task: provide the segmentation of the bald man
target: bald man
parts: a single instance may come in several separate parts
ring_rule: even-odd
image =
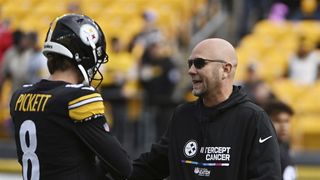
[[[223,180],[247,180],[251,179],[260,180],[281,180],[280,158],[279,149],[275,132],[271,122],[266,113],[259,107],[251,102],[240,87],[233,85],[237,64],[237,57],[233,46],[228,42],[222,39],[214,38],[204,40],[195,46],[188,60],[189,69],[188,73],[192,79],[193,94],[199,97],[196,101],[183,104],[177,107],[168,126],[167,130],[160,141],[153,145],[150,152],[142,154],[138,159],[133,162],[134,170],[131,176],[130,180],[141,180],[162,179],[170,176],[170,180],[198,180],[202,179]]]

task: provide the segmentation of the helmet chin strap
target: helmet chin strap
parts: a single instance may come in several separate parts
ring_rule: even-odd
[[[78,67],[82,74],[84,78],[84,80],[83,84],[87,85],[91,85],[90,84],[89,78],[86,71],[83,66],[79,64]]]

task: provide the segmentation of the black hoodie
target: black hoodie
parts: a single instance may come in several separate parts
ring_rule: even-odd
[[[247,180],[251,179],[260,180],[281,180],[281,174],[279,149],[275,132],[271,122],[266,113],[259,107],[251,102],[243,92],[240,87],[234,86],[232,94],[227,100],[213,107],[205,107],[200,98],[197,101],[188,103],[178,106],[172,118],[167,131],[163,137],[158,143],[153,145],[151,151],[140,156],[134,163],[134,170],[130,179],[133,180],[144,180],[161,179],[170,175],[171,180],[198,180],[202,179],[227,180]]]

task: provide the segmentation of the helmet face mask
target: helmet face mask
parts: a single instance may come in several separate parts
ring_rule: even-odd
[[[44,46],[43,53],[45,56],[50,53],[56,53],[60,54],[69,58],[72,62],[80,71],[84,78],[84,83],[90,85],[91,85],[92,80],[97,80],[101,82],[103,77],[99,69],[100,65],[108,61],[108,56],[105,51],[106,47],[105,37],[101,29],[98,24],[88,17],[84,15],[74,14],[67,14],[57,18],[53,21],[47,34]],[[94,78],[97,73],[99,74],[99,77]]]

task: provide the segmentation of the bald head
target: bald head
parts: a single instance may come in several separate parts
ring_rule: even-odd
[[[232,92],[233,88],[233,82],[235,75],[237,59],[234,47],[230,43],[225,40],[217,38],[213,38],[211,39],[207,39],[202,41],[194,47],[188,61],[189,68],[188,73],[192,79],[193,87],[193,94],[200,97],[201,96],[205,105],[209,107],[220,103],[228,99]]]
[[[218,59],[223,60],[232,64],[235,65],[237,64],[237,58],[235,50],[233,46],[227,41],[223,39],[217,38],[210,38],[212,39],[207,39],[202,41],[196,45],[192,51],[190,58],[190,59],[199,58],[199,57],[209,59]]]

